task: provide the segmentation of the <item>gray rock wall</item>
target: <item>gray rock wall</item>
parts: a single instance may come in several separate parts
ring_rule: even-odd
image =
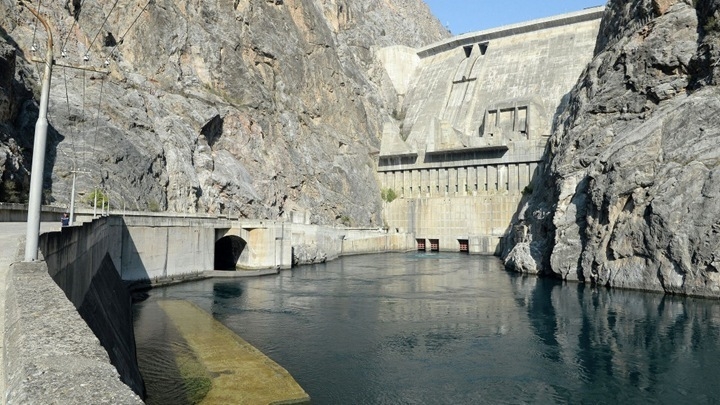
[[[531,200],[522,206],[516,228],[529,227],[529,237],[523,240],[513,239],[504,252],[507,268],[603,285],[694,295],[720,296],[720,189],[718,181],[720,174],[720,125],[717,81],[720,31],[718,1],[620,0],[610,2],[602,22],[595,57],[572,92],[569,105],[558,117],[547,149],[541,176],[537,180]]]
[[[56,67],[51,91],[49,152],[45,185],[47,201],[68,204],[73,166],[87,173],[77,177],[80,201],[96,187],[103,188],[115,207],[183,212],[236,213],[247,217],[276,219],[294,211],[311,211],[313,222],[328,224],[348,217],[355,225],[380,224],[380,201],[372,153],[379,148],[380,127],[399,101],[374,53],[377,48],[398,44],[418,47],[449,35],[421,0],[385,1],[306,0],[284,1],[248,0],[181,1],[152,1],[144,11],[139,3],[82,4],[78,2],[53,2],[42,6],[53,26],[57,48],[58,62],[109,69],[109,75]],[[5,41],[18,50],[16,83],[32,89],[39,81],[38,71],[26,60],[44,53],[45,35],[27,10],[19,8],[14,0],[0,0],[0,28]],[[22,164],[7,172],[26,180],[29,154],[7,153],[15,142],[25,153],[33,148],[29,139],[36,114],[33,102],[24,104],[13,119],[6,121],[0,144],[0,156],[9,155]],[[40,51],[33,55],[30,48],[34,39]]]
[[[17,81],[23,74],[16,75],[17,56],[14,46],[5,39],[0,29],[0,201],[14,203],[26,202],[29,189],[29,174],[30,156],[26,151],[28,144],[28,140],[20,138],[14,126],[18,118],[19,111],[29,96],[28,91]]]

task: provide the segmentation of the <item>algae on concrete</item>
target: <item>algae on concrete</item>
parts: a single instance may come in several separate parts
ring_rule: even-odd
[[[286,404],[309,403],[310,399],[308,395],[286,370],[245,341],[200,308],[188,301],[164,300],[158,303],[208,372],[213,377],[212,386],[201,404],[226,404],[230,403],[241,404]]]

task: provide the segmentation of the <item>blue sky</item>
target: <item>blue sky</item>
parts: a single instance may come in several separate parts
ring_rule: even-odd
[[[492,28],[504,25],[576,11],[589,7],[605,5],[606,0],[507,0],[503,1],[493,0],[424,0],[429,6],[434,15],[455,35]]]

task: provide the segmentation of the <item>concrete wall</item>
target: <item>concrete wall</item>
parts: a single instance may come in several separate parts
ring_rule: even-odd
[[[46,404],[61,403],[70,405],[77,404],[143,404],[142,400],[126,385],[122,383],[116,370],[111,364],[106,351],[73,305],[48,274],[48,268],[46,262],[18,263],[11,265],[7,280],[4,351],[6,387],[6,404]],[[106,296],[106,302],[112,301],[112,296]]]
[[[506,231],[512,217],[517,211],[523,197],[523,193],[517,192],[481,193],[474,195],[446,197],[400,198],[384,205],[384,215],[388,226],[414,235],[415,239],[438,239],[440,251],[460,251],[460,240],[468,240],[470,244],[470,253],[495,254],[499,243]]]
[[[123,382],[132,388],[139,395],[144,395],[144,385],[135,357],[135,344],[132,325],[131,298],[118,273],[121,259],[123,222],[121,217],[103,217],[82,226],[68,227],[62,228],[60,232],[45,233],[40,238],[39,247],[47,267],[48,274],[63,291],[107,351],[111,362],[116,368]]]
[[[382,188],[394,190],[399,199],[385,206],[384,217],[387,226],[415,234],[417,239],[438,240],[440,250],[455,251],[461,249],[458,240],[468,241],[470,252],[494,254],[525,193],[531,192],[530,185],[539,165],[556,114],[566,101],[566,97],[592,58],[603,9],[598,7],[578,12],[459,36],[418,50],[419,64],[411,70],[415,75],[404,99],[399,121],[385,123],[378,164],[378,177]],[[394,64],[404,61],[394,49],[379,53],[389,75],[400,72]]]
[[[569,15],[546,19],[544,25],[531,22],[510,27],[469,34],[433,45],[418,52],[421,57],[421,64],[415,86],[408,94],[405,103],[407,113],[404,123],[404,128],[411,128],[409,142],[419,142],[423,144],[430,129],[432,118],[440,118],[466,135],[478,134],[478,130],[483,124],[485,112],[495,104],[512,99],[534,99],[545,112],[541,122],[535,124],[539,126],[540,135],[549,135],[552,118],[566,93],[570,90],[592,57],[603,8],[598,8]],[[480,48],[481,43],[487,46],[483,53]],[[470,54],[466,54],[466,47],[470,47]]]
[[[296,249],[302,250],[305,247],[312,247],[317,249],[324,256],[325,260],[333,260],[339,257],[342,253],[342,242],[347,229],[326,227],[315,225],[296,225],[294,224],[291,231],[291,236],[292,246]]]
[[[137,224],[123,227],[119,246],[122,247],[120,274],[123,280],[153,280],[195,275],[214,268],[214,256],[215,228],[206,226],[179,225],[173,226],[167,225],[149,226]]]
[[[404,252],[414,250],[415,246],[413,235],[402,232],[389,232],[377,229],[363,229],[327,227],[315,225],[292,224],[291,239],[295,257],[294,262],[301,264],[320,262],[332,260],[344,255],[349,255],[394,252]]]
[[[386,68],[387,73],[396,91],[400,96],[406,94],[415,77],[415,72],[420,63],[420,59],[415,49],[400,45],[387,47],[377,51],[377,56]]]
[[[122,219],[117,217],[103,217],[82,226],[65,227],[59,232],[44,233],[39,240],[39,247],[45,261],[48,265],[49,274],[66,293],[71,302],[79,307],[87,293],[95,274],[106,254],[110,255],[117,268],[120,268],[121,262],[122,231],[123,225]],[[84,270],[79,272],[74,269]]]
[[[243,239],[247,244],[238,261],[237,267],[243,269],[262,269],[275,268],[286,269],[292,267],[292,227],[297,226],[303,226],[288,223],[271,221],[258,221],[257,223],[239,222],[232,221],[231,224],[232,228],[219,230],[216,239],[223,236],[237,236]]]
[[[27,204],[4,203],[0,201],[0,222],[27,222]],[[41,212],[40,220],[43,222],[56,222],[60,223],[60,218],[65,211],[62,207],[43,206]]]
[[[415,250],[415,240],[412,234],[407,233],[389,232],[383,232],[379,234],[366,231],[363,235],[359,235],[355,237],[350,236],[342,241],[342,255],[371,254],[375,253],[396,252],[403,252]]]

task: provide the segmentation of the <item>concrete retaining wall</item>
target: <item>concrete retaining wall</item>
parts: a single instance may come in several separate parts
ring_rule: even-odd
[[[47,264],[43,262],[24,263],[20,262],[11,265],[7,279],[4,350],[6,378],[6,403],[11,404],[49,404],[53,403],[74,404],[143,404],[142,400],[126,385],[122,383],[116,370],[111,364],[106,351],[73,305],[48,274]],[[111,300],[112,296],[104,296],[107,301]]]
[[[496,254],[502,237],[506,232],[509,223],[521,203],[523,196],[521,192],[505,192],[501,193],[487,193],[469,196],[414,198],[400,198],[385,205],[384,211],[388,226],[414,235],[416,239],[438,239],[440,251],[460,251],[460,240],[467,240],[469,244],[469,252],[477,254]]]
[[[120,274],[123,280],[153,280],[198,275],[204,271],[213,269],[215,229],[207,226],[125,226],[121,231],[122,241],[117,245],[122,247]]]
[[[294,262],[298,264],[305,264],[322,262],[336,259],[341,256],[346,255],[367,254],[389,252],[404,252],[414,250],[415,246],[413,235],[405,233],[389,232],[384,230],[370,229],[333,228],[314,225],[291,224],[291,237],[294,254]]]
[[[106,350],[112,363],[116,368],[123,382],[139,395],[144,395],[144,384],[137,365],[132,320],[131,298],[119,275],[117,268],[121,266],[122,237],[124,225],[121,217],[102,217],[81,227],[65,227],[59,232],[51,232],[42,235],[39,242],[40,249],[43,254],[49,275],[62,290]]]
[[[345,237],[342,242],[342,255],[372,254],[376,253],[395,252],[403,252],[415,250],[415,239],[412,234],[404,233],[377,231],[351,231]]]
[[[0,201],[0,222],[26,222],[27,220],[28,209],[27,204],[1,203]],[[60,207],[43,206],[42,208],[40,221],[45,222],[60,222],[60,219],[65,210]]]

